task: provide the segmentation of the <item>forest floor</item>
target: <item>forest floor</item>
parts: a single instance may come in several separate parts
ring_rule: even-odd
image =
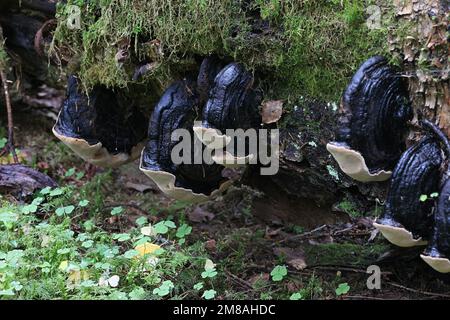
[[[106,170],[87,164],[77,157],[51,134],[52,120],[17,108],[15,115],[16,145],[21,161],[46,173],[60,184],[58,188],[40,190],[32,198],[19,200],[7,195],[0,195],[0,298],[11,299],[276,299],[450,299],[450,277],[435,273],[420,260],[419,254],[422,249],[402,249],[389,245],[371,226],[372,217],[352,215],[349,223],[318,226],[309,230],[300,226],[286,224],[281,221],[261,221],[252,206],[252,189],[244,187],[234,187],[225,195],[209,203],[198,206],[169,199],[163,195],[151,181],[139,172],[137,163],[132,163],[115,170]],[[369,265],[377,265],[381,271],[381,289],[368,290],[367,284]],[[0,131],[0,139],[6,135]]]

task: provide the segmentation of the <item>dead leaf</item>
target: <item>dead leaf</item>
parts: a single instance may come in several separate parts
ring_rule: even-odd
[[[216,240],[212,239],[210,239],[205,242],[205,248],[208,250],[212,251],[216,250]]]
[[[190,221],[199,223],[211,221],[215,216],[214,214],[198,206],[192,211],[188,213],[188,218]]]
[[[147,254],[149,254],[153,253],[157,250],[161,248],[160,246],[152,243],[146,242],[144,243],[139,245],[135,247],[135,250],[139,252],[139,257],[141,257]]]
[[[303,250],[299,248],[294,249],[286,247],[281,247],[279,248],[274,248],[273,253],[274,251],[274,254],[280,257],[285,257],[286,259],[286,263],[291,266],[297,270],[302,270],[306,268],[307,266],[304,255]]]
[[[283,106],[283,101],[281,100],[269,100],[271,101],[266,101],[262,103],[262,107],[261,111],[262,121],[263,123],[268,124],[276,122],[281,118],[283,110],[282,108]]]

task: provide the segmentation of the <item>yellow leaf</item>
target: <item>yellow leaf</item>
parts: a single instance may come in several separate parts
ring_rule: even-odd
[[[82,281],[87,280],[89,279],[89,275],[88,271],[84,270],[71,270],[68,277],[68,282],[72,284],[78,284]]]
[[[144,243],[139,245],[135,247],[135,250],[139,252],[139,257],[141,257],[147,254],[149,254],[153,253],[157,250],[161,248],[159,245],[154,244],[147,242]]]
[[[59,270],[64,271],[67,269],[68,265],[68,261],[66,260],[64,261],[62,261],[59,266]]]

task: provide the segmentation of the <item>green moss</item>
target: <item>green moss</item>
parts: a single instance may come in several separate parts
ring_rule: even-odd
[[[323,244],[307,246],[305,248],[306,263],[310,266],[317,265],[346,265],[363,266],[373,264],[379,257],[382,253],[388,251],[388,246],[384,244],[377,244],[363,245],[348,243],[333,243],[329,244]]]
[[[338,208],[349,215],[353,218],[363,217],[365,215],[359,211],[354,203],[346,199],[347,200],[344,200],[338,204]]]
[[[150,0],[101,0],[93,1],[69,0],[66,5],[59,4],[57,17],[59,21],[52,48],[54,53],[70,60],[71,70],[77,72],[87,88],[99,82],[109,86],[127,87],[130,83],[136,66],[143,61],[157,62],[157,67],[140,81],[146,86],[156,82],[163,88],[173,79],[179,77],[196,68],[196,58],[212,53],[229,57],[244,63],[258,74],[267,96],[283,98],[302,95],[336,101],[356,68],[363,60],[375,54],[387,54],[387,29],[369,30],[365,23],[365,6],[358,0],[316,0],[265,0],[243,1],[226,0],[222,1],[204,0]],[[70,14],[69,5],[81,6],[81,30],[70,30],[67,26],[67,20]],[[124,38],[130,40],[130,59],[122,65],[117,64],[115,57]],[[151,40],[159,40],[163,54],[154,54],[148,45]],[[389,5],[388,0],[378,1]]]

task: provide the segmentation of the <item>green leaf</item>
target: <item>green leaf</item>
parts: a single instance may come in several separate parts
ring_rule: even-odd
[[[300,292],[296,292],[298,293],[293,293],[290,297],[289,299],[292,300],[301,300],[302,298],[302,296]]]
[[[174,222],[169,220],[165,220],[167,221],[164,221],[164,225],[168,227],[169,228],[173,229],[177,227],[176,226]]]
[[[63,249],[59,249],[57,252],[58,254],[63,255],[68,253],[72,250],[69,248],[61,248]]]
[[[130,240],[131,238],[130,234],[126,233],[122,233],[120,234],[115,234],[113,235],[113,239],[118,240],[116,241],[122,242]]]
[[[183,238],[191,233],[192,229],[192,227],[187,225],[188,224],[183,224],[178,228],[176,233],[176,237],[181,238]]]
[[[272,280],[276,282],[283,280],[283,279],[287,274],[287,270],[286,266],[276,266],[272,271],[270,275],[272,276]]]
[[[92,247],[94,242],[92,240],[89,240],[82,242],[82,246],[85,248],[90,248]]]
[[[31,213],[35,213],[36,212],[38,207],[34,204],[29,204],[31,205],[27,205],[22,208],[22,213],[27,214]]]
[[[15,294],[13,290],[12,289],[8,289],[6,290],[0,290],[0,296],[14,296]]]
[[[40,192],[40,194],[45,195],[49,194],[50,193],[52,188],[50,187],[47,187],[43,188]]]
[[[348,283],[341,283],[335,291],[337,296],[343,295],[348,293],[350,289],[350,285],[349,287]]]
[[[123,208],[120,206],[116,207],[114,207],[111,211],[111,215],[118,215],[122,213],[123,212]]]
[[[135,221],[137,225],[141,227],[146,224],[148,223],[148,219],[146,217],[142,216],[143,217],[140,217]]]
[[[65,209],[64,211],[64,207],[59,207],[61,208],[57,208],[55,212],[57,216],[61,216],[64,215]]]
[[[81,207],[86,207],[89,203],[89,201],[85,199],[83,200],[81,200],[78,205]]]
[[[210,269],[203,271],[201,274],[202,278],[212,278],[216,276],[217,275],[217,271],[214,269]]]
[[[439,195],[439,193],[437,192],[435,192],[431,194],[430,197],[433,198],[437,198]]]
[[[155,232],[159,234],[165,234],[167,233],[169,229],[168,228],[165,224],[164,221],[160,221],[162,222],[159,222],[153,226]]]
[[[193,287],[193,289],[198,291],[202,289],[204,286],[203,282],[198,282],[200,283],[196,283]]]
[[[126,251],[123,256],[128,259],[130,259],[138,255],[140,253],[136,250],[133,249]]]
[[[55,189],[51,191],[50,190],[49,196],[51,197],[55,197],[63,194],[64,192],[64,190],[60,188],[57,188]]]
[[[160,287],[156,288],[153,290],[153,294],[156,294],[162,297],[163,296],[169,295],[170,292],[174,287],[173,281],[167,280],[160,285]]]
[[[206,299],[207,300],[213,299],[216,295],[217,292],[215,290],[211,289],[212,290],[207,290],[203,292],[202,298]]]
[[[65,174],[65,177],[70,177],[75,174],[75,168],[71,167],[73,168],[68,169]]]
[[[31,204],[38,206],[45,200],[43,197],[38,197],[34,199]]]
[[[423,202],[425,202],[428,198],[428,196],[426,195],[421,195],[420,197],[420,201]]]
[[[141,287],[139,287],[134,289],[128,294],[131,300],[141,300],[145,299],[146,295],[146,294],[145,290]]]
[[[75,178],[78,180],[82,179],[84,177],[85,173],[84,172],[80,172],[76,174]]]
[[[64,207],[64,210],[66,214],[70,214],[74,211],[75,207],[73,205],[69,205],[69,206]]]

